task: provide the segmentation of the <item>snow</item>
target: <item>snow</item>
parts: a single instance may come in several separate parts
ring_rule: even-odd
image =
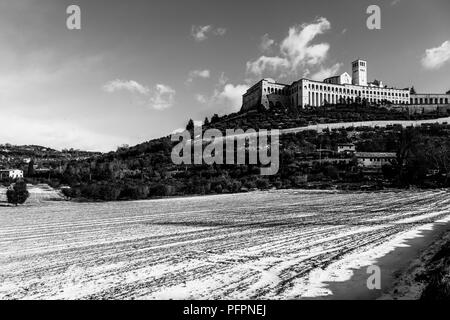
[[[447,190],[417,191],[395,191],[364,193],[359,192],[280,190],[232,195],[220,195],[144,201],[97,203],[76,203],[61,201],[42,201],[30,206],[0,208],[0,299],[86,299],[91,298],[114,299],[294,299],[333,295],[327,283],[351,279],[355,269],[371,265],[378,259],[439,223],[450,222],[450,198]]]

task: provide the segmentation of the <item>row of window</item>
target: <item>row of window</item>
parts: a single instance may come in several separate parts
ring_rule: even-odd
[[[352,65],[353,68],[357,68],[358,66],[358,61],[355,61]],[[360,61],[359,64],[359,66],[364,67],[366,66],[366,63],[362,61]]]
[[[447,98],[415,98],[411,98],[411,104],[447,104],[449,103],[449,99]]]
[[[283,89],[270,87],[268,88],[264,88],[264,92],[267,93],[271,93],[279,95],[289,95],[289,90],[285,88],[286,89]]]
[[[309,105],[314,106],[319,106],[325,104],[325,102],[332,103],[332,104],[337,103],[350,101],[351,102],[357,102],[353,97],[348,97],[341,95],[328,94],[315,92],[309,92],[308,97]],[[449,104],[449,98],[410,98],[410,104]],[[390,99],[367,98],[368,103],[380,103],[384,100],[388,100]],[[405,104],[405,101],[397,99],[392,99],[391,102],[395,104]],[[255,102],[259,99],[256,96],[252,99],[247,99],[246,103],[251,103]],[[276,89],[272,92],[284,92],[284,90]],[[294,104],[294,100],[295,99],[291,98],[291,103]]]
[[[311,106],[321,106],[327,103],[335,104],[338,103],[345,103],[349,102],[351,103],[359,101],[362,101],[362,99],[358,97],[357,98],[340,95],[316,93],[314,92],[309,92],[308,97],[308,104]],[[384,101],[389,101],[394,104],[406,104],[406,102],[398,99],[391,99],[393,100],[387,99],[371,98],[367,98],[368,103],[376,103],[380,104]],[[290,103],[294,104],[294,99],[292,98]]]
[[[365,95],[378,95],[382,96],[391,97],[408,98],[410,93],[404,92],[396,92],[381,90],[369,90],[365,89],[359,90],[355,89],[332,87],[323,85],[315,84],[308,84],[308,86],[304,89],[308,88],[312,90],[319,90],[337,93],[356,95],[360,96]],[[275,88],[271,87],[267,88],[264,88],[264,93],[288,96],[289,94],[293,94],[298,91],[298,87],[295,86],[289,90],[288,88],[280,89],[282,88]]]
[[[350,94],[357,94],[360,96],[363,94],[367,95],[368,94],[372,95],[373,94],[388,96],[404,97],[408,97],[408,93],[403,93],[387,91],[373,90],[364,90],[366,89],[360,90],[344,88],[339,88],[319,85],[317,84],[310,84],[309,83],[308,88],[314,90],[320,90],[339,93]]]
[[[370,160],[368,161],[375,162],[388,162],[389,160],[390,159],[378,158],[363,158],[363,161]]]

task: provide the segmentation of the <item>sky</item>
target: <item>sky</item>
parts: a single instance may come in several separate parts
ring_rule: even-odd
[[[217,113],[221,115],[240,110],[243,92],[260,79],[269,77],[287,85],[302,77],[318,80],[344,72],[351,72],[351,62],[359,57],[368,61],[368,80],[380,79],[387,85],[402,88],[414,86],[417,92],[443,93],[450,89],[450,0],[390,0],[240,1],[190,0],[186,1],[104,0],[0,0],[0,143],[35,144],[59,149],[71,148],[95,151],[111,151],[123,144],[133,145],[166,135],[185,126],[189,118],[198,122]],[[381,30],[368,30],[366,22],[370,15],[365,10],[374,3],[381,8]],[[68,30],[66,22],[70,14],[65,12],[70,5],[78,5],[81,11],[81,30]]]

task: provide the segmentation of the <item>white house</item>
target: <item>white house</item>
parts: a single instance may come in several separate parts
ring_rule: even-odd
[[[23,171],[18,169],[4,169],[0,170],[0,179],[8,178],[15,179],[23,178]]]
[[[354,152],[356,151],[355,145],[352,143],[341,143],[343,144],[338,144],[337,148],[337,152],[339,153]]]
[[[396,153],[390,152],[356,152],[356,157],[359,165],[363,167],[380,168],[384,165],[392,165],[392,163],[396,158]]]

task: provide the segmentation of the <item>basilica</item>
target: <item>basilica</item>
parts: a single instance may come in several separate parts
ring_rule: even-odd
[[[300,108],[309,107],[319,107],[328,104],[334,104],[358,102],[366,101],[370,104],[383,105],[408,105],[417,106],[419,105],[444,106],[449,106],[450,94],[423,94],[411,93],[410,88],[399,89],[386,86],[380,81],[376,80],[372,82],[367,82],[367,61],[357,59],[352,64],[352,75],[350,76],[347,72],[319,81],[310,80],[305,78],[296,81],[289,85],[276,82],[273,79],[267,78],[261,80],[250,88],[247,91],[243,96],[242,110],[245,111],[261,105],[268,109],[272,107],[285,107],[283,108],[296,107]]]

